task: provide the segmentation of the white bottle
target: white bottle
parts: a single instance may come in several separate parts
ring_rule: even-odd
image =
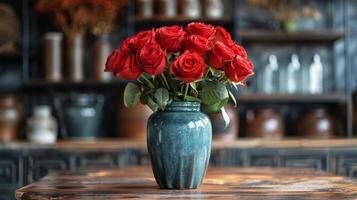
[[[51,114],[51,108],[48,106],[37,106],[34,110],[33,116],[28,120],[27,125],[27,136],[30,141],[36,143],[55,143],[57,139],[57,123],[55,119]]]
[[[263,93],[271,94],[271,93],[275,92],[278,86],[279,78],[277,72],[277,71],[279,68],[278,62],[277,61],[277,57],[274,55],[270,55],[268,64],[266,65],[263,71],[263,74],[261,83],[262,85],[261,86]]]
[[[286,76],[287,85],[286,90],[288,94],[296,93],[298,90],[298,84],[301,84],[299,73],[300,68],[301,68],[298,56],[295,54],[294,53],[291,57],[291,62],[288,64]]]
[[[313,61],[311,65],[310,64],[309,75],[309,85],[310,93],[313,94],[321,94],[323,91],[323,65],[322,67],[320,56],[317,54],[315,54],[313,58]]]

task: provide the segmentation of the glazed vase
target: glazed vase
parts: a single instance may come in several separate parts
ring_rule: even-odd
[[[330,114],[326,109],[322,108],[318,108],[312,109],[310,107],[310,109],[302,111],[300,115],[296,121],[295,129],[297,134],[305,138],[311,138],[326,139],[333,138],[337,130],[336,131],[336,126],[334,118]]]
[[[200,111],[200,103],[188,102],[173,102],[165,108],[165,111],[158,111],[151,115],[148,121],[147,132],[147,145],[152,165],[153,172],[156,180],[160,188],[171,189],[195,189],[202,183],[209,161],[211,149],[212,137],[212,126],[208,116]]]
[[[246,119],[245,136],[248,137],[258,138],[273,139],[279,139],[283,137],[285,133],[285,130],[283,118],[278,110],[272,108],[266,107],[267,108],[262,108],[258,109],[248,110],[246,115]]]
[[[56,109],[61,120],[62,129],[64,130],[62,136],[66,138],[77,139],[94,139],[100,137],[100,132],[103,112],[104,100],[104,96],[91,93],[74,93],[74,94],[63,96],[59,96],[55,98]]]
[[[17,139],[20,127],[19,127],[22,116],[21,118],[22,111],[21,113],[21,102],[14,96],[3,96],[5,97],[0,97],[0,143],[4,142],[4,143],[13,141]]]

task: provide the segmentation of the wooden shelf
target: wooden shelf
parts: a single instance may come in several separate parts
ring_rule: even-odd
[[[4,62],[21,62],[22,60],[22,55],[19,53],[14,53],[10,54],[0,54],[0,60]]]
[[[232,24],[233,23],[232,19],[228,18],[215,19],[203,17],[197,18],[191,18],[179,15],[179,16],[174,17],[156,16],[150,18],[146,18],[139,16],[137,16],[133,17],[133,20],[136,24],[145,25],[159,24],[161,27],[164,23],[164,25],[173,24],[186,24],[192,22],[201,22],[208,23],[214,25],[219,25],[223,26]]]
[[[240,138],[230,141],[219,141],[213,140],[212,149],[239,148],[239,149],[258,148],[352,148],[356,149],[357,143],[357,139],[352,138],[348,139],[309,139],[278,139],[274,140],[270,139],[254,139]],[[0,149],[50,149],[71,150],[75,149],[92,151],[97,150],[99,151],[125,149],[139,149],[146,150],[146,141],[142,140],[134,140],[115,138],[105,138],[107,139],[85,140],[81,139],[73,140],[60,140],[54,144],[36,144],[24,141],[20,141],[0,144]]]
[[[322,43],[320,42],[330,43],[335,41],[345,36],[345,33],[341,32],[325,31],[312,31],[290,32],[275,31],[255,30],[243,30],[238,32],[238,36],[240,37],[243,42],[317,42]]]
[[[329,93],[327,94],[316,95],[306,94],[253,94],[246,94],[238,95],[237,99],[239,104],[239,102],[246,103],[344,103],[346,102],[346,98],[345,94],[341,93]]]
[[[52,82],[45,80],[32,80],[25,82],[25,88],[34,89],[45,89],[56,88],[60,89],[77,88],[117,88],[124,86],[127,82],[123,80],[112,81],[108,82],[103,82],[95,80],[86,80],[78,82],[65,80],[60,82]]]

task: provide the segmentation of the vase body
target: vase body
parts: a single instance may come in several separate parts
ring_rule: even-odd
[[[64,137],[71,138],[91,139],[96,138],[100,136],[100,127],[102,119],[103,108],[104,100],[104,96],[92,94],[82,93],[74,94],[66,97],[60,97],[56,99],[56,104],[57,110],[61,119],[63,128],[65,131]]]
[[[82,34],[74,34],[72,35],[67,35],[67,47],[66,45],[67,50],[68,68],[69,76],[70,80],[75,81],[82,81],[84,78],[84,45],[83,43],[84,39]]]
[[[16,139],[18,135],[20,119],[21,119],[21,113],[20,104],[16,98],[11,96],[6,96],[8,97],[2,97],[0,100],[0,142],[8,142],[16,140]]]
[[[233,105],[229,104],[228,105],[224,107],[230,119],[230,123],[226,126],[224,119],[221,113],[212,113],[208,114],[209,117],[212,124],[213,135],[213,139],[215,140],[224,141],[229,141],[236,140],[238,136],[239,125],[238,114],[235,107]]]
[[[45,76],[46,80],[50,81],[54,81],[54,82],[63,80],[62,79],[62,43],[63,35],[62,33],[54,32],[50,32],[46,33],[44,38],[45,38],[44,46],[45,50],[45,67],[46,71]]]
[[[245,136],[250,137],[258,137],[270,139],[276,139],[280,138],[284,136],[284,124],[283,119],[279,112],[277,110],[270,108],[259,108],[261,109],[249,110],[248,110],[246,118]]]
[[[161,188],[174,189],[192,189],[196,188],[202,183],[209,161],[211,149],[212,137],[212,130],[211,123],[207,115],[200,111],[200,104],[191,102],[174,102],[167,106],[165,111],[160,111],[151,115],[148,121],[148,127],[147,144],[148,150],[151,160],[154,175],[157,182]]]
[[[175,17],[177,14],[177,0],[159,0],[157,1],[156,2],[157,6],[156,4],[157,10],[159,15],[165,17]]]
[[[121,139],[122,138],[137,140],[146,140],[147,136],[147,122],[152,112],[149,107],[139,103],[137,105],[128,108],[124,106],[124,104],[122,100],[119,101],[118,119],[117,123],[118,135]]]
[[[323,139],[332,138],[336,132],[336,126],[333,118],[325,109],[321,108],[316,108],[314,109],[310,109],[305,111],[301,113],[297,120],[297,122],[295,126],[296,128],[296,133],[300,136],[311,138],[318,138]]]
[[[110,54],[112,50],[112,46],[110,42],[110,38],[108,34],[103,34],[98,36],[94,44],[93,49],[93,56],[94,60],[93,65],[95,77],[96,80],[103,81],[110,81],[112,77],[112,74],[104,71],[107,58]]]
[[[57,139],[58,128],[57,127],[57,123],[55,119],[52,115],[51,112],[51,108],[48,106],[39,106],[35,107],[34,112],[32,117],[28,119],[27,124],[27,137],[30,142],[38,143],[47,144],[55,143]]]

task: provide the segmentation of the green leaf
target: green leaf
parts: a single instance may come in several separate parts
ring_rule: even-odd
[[[170,98],[168,90],[165,88],[158,88],[155,92],[154,97],[157,104],[161,110],[164,110],[169,101]]]
[[[233,101],[235,106],[237,106],[237,101],[235,97],[231,91],[227,91],[229,92],[229,95],[232,100]]]
[[[187,101],[191,101],[201,103],[201,100],[198,98],[191,96],[187,95],[186,98]]]
[[[228,112],[226,112],[224,107],[221,108],[221,113],[225,123],[225,127],[223,128],[227,128],[230,122],[230,119],[227,113]]]
[[[197,93],[198,93],[197,88],[197,84],[194,82],[190,82],[192,83],[189,83],[192,89]]]
[[[137,85],[133,83],[129,82],[126,86],[124,92],[124,103],[125,107],[129,107],[134,106],[137,104],[137,99],[140,94],[140,91]]]
[[[228,100],[229,99],[226,99],[222,101],[211,105],[204,105],[203,108],[204,112],[207,113],[217,113],[221,111],[221,108],[225,106],[226,104],[227,106]]]
[[[154,112],[156,112],[158,110],[159,106],[155,103],[151,97],[147,96],[147,104],[146,105]]]
[[[204,82],[202,86],[202,90],[200,96],[201,99],[204,104],[209,105],[218,104],[223,101],[228,101],[229,97],[229,95],[227,89],[224,84],[220,83],[212,82]]]

